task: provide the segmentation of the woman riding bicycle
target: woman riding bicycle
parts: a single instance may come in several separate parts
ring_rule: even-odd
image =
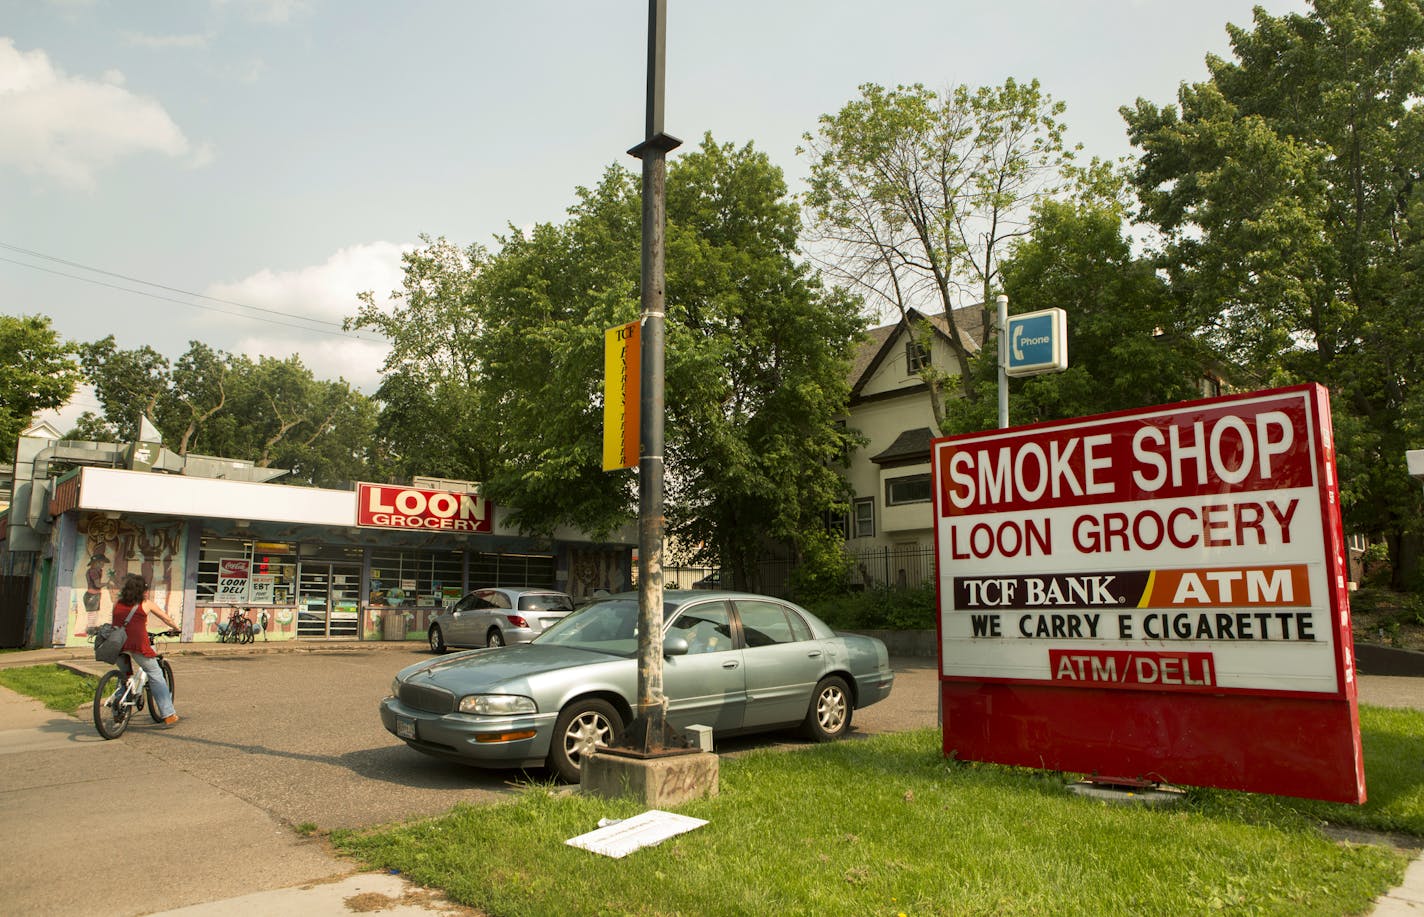
[[[168,686],[155,657],[147,627],[148,615],[151,614],[173,630],[180,628],[157,603],[147,598],[148,584],[137,574],[128,574],[122,585],[118,601],[113,607],[113,625],[124,628],[125,618],[129,618],[126,629],[126,641],[117,665],[126,680],[131,673],[128,659],[135,659],[147,675],[153,703],[164,727],[170,727],[179,721]]]

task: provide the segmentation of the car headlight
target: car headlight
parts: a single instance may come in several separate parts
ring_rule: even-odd
[[[391,696],[399,697],[401,684],[401,680],[397,677],[393,679],[390,690]]]
[[[486,715],[505,715],[532,714],[537,712],[537,708],[532,698],[516,695],[472,695],[461,698],[459,705],[459,712]]]

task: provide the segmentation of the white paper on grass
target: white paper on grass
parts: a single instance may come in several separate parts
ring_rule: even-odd
[[[705,825],[707,821],[658,810],[649,810],[638,815],[608,825],[568,840],[566,844],[613,858],[620,858],[640,848],[655,845],[669,838]]]

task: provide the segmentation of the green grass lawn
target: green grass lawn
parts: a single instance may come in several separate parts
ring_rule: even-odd
[[[1116,806],[1068,794],[1066,775],[945,760],[933,729],[789,751],[770,750],[722,761],[721,794],[677,809],[710,824],[617,861],[566,846],[564,840],[594,829],[600,818],[632,816],[639,806],[534,787],[507,805],[458,807],[442,818],[367,832],[336,832],[333,843],[370,866],[396,869],[462,903],[499,915],[588,914],[803,914],[807,915],[1026,914],[1056,915],[1237,913],[1346,915],[1367,911],[1373,899],[1399,881],[1407,858],[1390,846],[1334,843],[1319,830],[1323,821],[1424,834],[1421,801],[1424,714],[1366,708],[1362,714],[1371,802],[1360,808],[1214,790],[1191,790],[1182,804],[1166,809]],[[1399,756],[1401,767],[1379,759]]]
[[[0,669],[0,684],[16,692],[38,699],[48,708],[72,715],[80,705],[91,704],[98,680],[54,665],[41,665],[6,669]]]

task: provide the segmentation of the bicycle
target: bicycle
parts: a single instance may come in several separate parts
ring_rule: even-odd
[[[219,625],[218,630],[219,642],[249,644],[255,640],[256,625],[247,617],[247,609],[234,610],[225,624]]]
[[[93,721],[98,732],[105,740],[118,738],[126,729],[133,714],[147,707],[152,720],[157,723],[162,720],[153,701],[147,675],[141,667],[130,661],[131,674],[126,680],[117,667],[104,674],[97,685],[93,702]],[[171,694],[176,690],[172,667],[160,652],[156,658]],[[156,637],[171,638],[181,636],[181,631],[170,630],[150,634],[150,640]]]

